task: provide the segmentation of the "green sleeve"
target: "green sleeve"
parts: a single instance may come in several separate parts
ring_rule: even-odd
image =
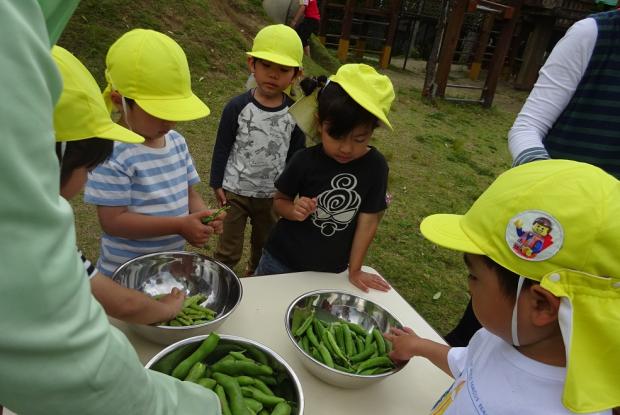
[[[54,151],[52,110],[61,90],[60,79],[49,53],[49,40],[39,4],[33,0],[0,0],[0,124],[0,164],[2,171],[0,178],[0,323],[0,404],[19,414],[220,414],[219,403],[214,393],[198,385],[180,381],[143,368],[135,352],[124,335],[110,326],[102,308],[92,297],[85,271],[77,254],[73,216],[70,206],[59,195],[59,167]]]
[[[57,41],[77,6],[80,0],[37,0],[43,13],[50,41],[50,46],[54,45]]]

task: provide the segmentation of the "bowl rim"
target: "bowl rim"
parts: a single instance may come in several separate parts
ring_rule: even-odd
[[[401,370],[407,363],[396,367],[389,371],[380,374],[372,375],[361,375],[353,373],[344,372],[334,368],[332,368],[317,360],[312,356],[305,352],[296,342],[292,333],[291,333],[289,320],[293,307],[303,298],[318,294],[331,293],[344,294],[365,300],[379,307],[386,312],[402,327],[405,327],[402,323],[391,311],[379,304],[363,296],[358,295],[348,291],[336,289],[321,289],[317,290],[314,290],[301,294],[292,301],[287,308],[284,319],[285,327],[288,337],[298,351],[302,353],[303,356],[308,357],[311,361],[336,374],[355,379],[378,379],[387,377]]]
[[[237,301],[229,311],[221,315],[219,315],[213,320],[201,324],[185,326],[168,326],[151,324],[147,325],[141,324],[140,326],[159,328],[165,330],[180,331],[205,327],[216,323],[221,322],[230,316],[240,304],[243,297],[243,287],[241,280],[231,268],[219,261],[209,256],[197,252],[180,250],[170,250],[146,254],[133,258],[124,263],[115,270],[111,278],[115,282],[120,284],[117,280],[117,275],[122,270],[138,260],[154,256],[177,254],[181,254],[199,257],[215,263],[229,271],[233,275],[239,286],[239,296]]]
[[[252,345],[270,353],[278,362],[280,364],[284,366],[291,377],[299,392],[298,414],[304,414],[305,400],[302,383],[293,369],[282,356],[266,345],[257,341],[239,336],[217,333],[221,340],[235,341]],[[165,355],[178,348],[192,343],[202,341],[212,333],[189,337],[181,340],[167,346],[151,358],[144,366],[147,369],[153,370],[151,368],[157,361],[165,356]]]

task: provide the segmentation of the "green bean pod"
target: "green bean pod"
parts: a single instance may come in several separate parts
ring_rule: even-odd
[[[192,382],[197,383],[198,380],[203,377],[206,370],[206,366],[204,363],[200,362],[196,362],[192,367],[184,380]]]
[[[271,415],[290,415],[292,410],[291,406],[287,403],[286,402],[282,402],[277,405],[276,406],[271,413]]]
[[[184,379],[193,365],[197,362],[204,361],[207,356],[216,348],[220,338],[216,333],[211,333],[191,355],[180,363],[172,372],[172,376],[178,379]]]
[[[241,388],[236,379],[225,374],[221,373],[214,373],[213,375],[215,380],[223,387],[229,400],[229,404],[232,415],[248,415],[248,408],[244,400]]]
[[[278,403],[286,401],[283,398],[272,395],[265,394],[261,391],[256,388],[249,386],[242,386],[241,389],[243,396],[254,399],[261,403],[266,407],[275,407]]]
[[[214,390],[219,399],[221,408],[222,415],[232,415],[228,402],[225,391],[221,385],[217,384],[214,388]]]

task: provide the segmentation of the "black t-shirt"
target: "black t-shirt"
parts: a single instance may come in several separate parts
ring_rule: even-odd
[[[358,215],[360,213],[377,213],[385,210],[388,170],[387,163],[381,153],[373,147],[362,157],[343,165],[325,154],[321,144],[296,152],[275,184],[278,190],[290,197],[303,196],[311,198],[317,196],[317,210],[303,222],[280,219],[271,234],[265,248],[274,257],[295,271],[343,272],[347,268]]]

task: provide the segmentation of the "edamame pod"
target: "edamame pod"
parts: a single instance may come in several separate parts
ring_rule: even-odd
[[[271,415],[290,415],[292,410],[291,406],[287,403],[286,402],[282,402],[277,405],[271,413]]]
[[[255,413],[256,413],[260,412],[263,408],[263,404],[256,400],[251,398],[244,397],[244,401],[245,401],[247,407]]]
[[[172,372],[172,376],[178,379],[184,379],[193,365],[197,362],[204,361],[207,356],[214,350],[218,343],[220,338],[216,333],[212,332],[202,343],[197,350],[179,364]]]
[[[249,411],[242,394],[241,388],[236,379],[225,374],[221,373],[214,373],[213,375],[218,384],[222,386],[229,400],[228,402],[232,415],[249,415]]]
[[[269,366],[246,361],[234,360],[230,360],[228,361],[221,361],[211,366],[211,368],[214,373],[218,372],[233,376],[246,375],[252,376],[261,375],[273,375],[273,369]]]
[[[200,362],[196,362],[192,367],[184,380],[196,383],[199,379],[203,377],[206,370],[206,366],[204,363]]]
[[[274,395],[274,394],[268,386],[261,380],[257,378],[254,378],[254,386],[258,389],[264,393],[268,395]]]
[[[221,408],[222,415],[232,415],[228,402],[225,392],[222,386],[218,384],[214,387],[214,390],[219,399]]]
[[[214,388],[217,383],[214,379],[210,378],[200,378],[197,383],[202,386],[209,389],[213,390]]]
[[[283,398],[272,395],[268,395],[253,387],[249,386],[242,386],[241,389],[244,397],[248,397],[256,400],[262,404],[266,407],[275,407],[278,403],[286,401]]]

